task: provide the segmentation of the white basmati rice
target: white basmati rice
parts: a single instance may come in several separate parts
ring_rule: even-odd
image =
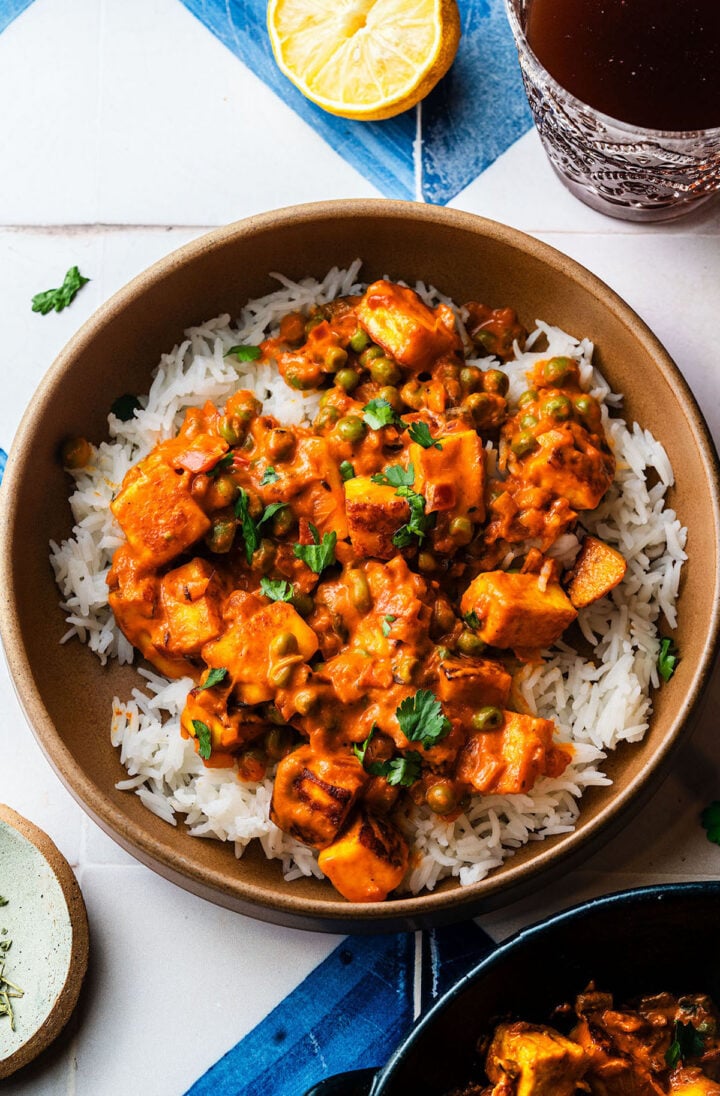
[[[687,532],[664,500],[674,477],[664,448],[646,431],[608,414],[622,404],[592,364],[593,346],[539,320],[523,354],[504,368],[510,378],[510,403],[526,388],[526,373],[538,359],[564,355],[579,361],[582,385],[603,403],[604,426],[618,460],[615,482],[596,511],[582,514],[582,527],[621,550],[628,563],[625,580],[605,598],[580,611],[579,626],[596,653],[589,662],[560,640],[541,665],[526,665],[515,682],[517,699],[529,712],[555,720],[560,740],[574,743],[573,762],[559,778],[541,777],[530,794],[475,797],[467,811],[454,822],[443,822],[427,808],[408,807],[399,821],[414,849],[403,890],[416,893],[451,875],[463,886],[480,881],[524,843],[573,830],[587,787],[609,784],[600,763],[621,741],[638,742],[647,729],[651,711],[650,689],[657,686],[658,620],[663,614],[671,628],[676,625],[676,602]],[[108,506],[129,468],[181,425],[186,409],[209,400],[222,404],[238,388],[252,389],[268,413],[291,425],[314,416],[318,395],[292,391],[271,367],[237,363],[224,355],[234,344],[259,344],[287,312],[360,290],[358,261],[347,270],[333,269],[321,283],[308,278],[298,283],[276,274],[280,289],[247,305],[235,325],[226,314],[187,331],[185,340],[160,361],[149,392],[131,421],[109,416],[109,440],[95,449],[92,463],[77,472],[70,502],[75,523],[71,537],[51,547],[51,559],[69,627],[62,641],[75,637],[88,644],[104,665],[111,656],[125,663],[133,661],[133,650],[115,624],[107,602],[106,578],[114,551],[124,540]],[[206,769],[190,741],[180,735],[179,718],[192,680],[171,681],[140,667],[144,684],[129,699],[113,701],[111,736],[129,776],[117,786],[138,795],[147,808],[174,826],[180,815],[192,835],[233,842],[238,858],[250,841],[258,839],[267,857],[280,860],[286,880],[320,874],[314,852],[280,831],[269,819],[272,778],[251,784],[239,782],[233,769]],[[580,541],[568,533],[553,546],[552,553],[566,563],[573,560]],[[416,288],[430,304],[441,298],[430,288]],[[495,467],[495,452],[488,450],[489,470]]]

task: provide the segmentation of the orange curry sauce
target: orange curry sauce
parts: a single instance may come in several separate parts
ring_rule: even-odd
[[[162,442],[128,473],[111,507],[126,537],[108,576],[110,603],[121,630],[153,666],[170,677],[194,678],[181,724],[207,765],[236,765],[239,779],[257,781],[276,764],[271,817],[281,829],[319,850],[319,865],[346,899],[381,901],[402,882],[411,854],[396,819],[408,801],[428,805],[441,819],[456,819],[473,794],[528,792],[541,774],[559,775],[571,760],[572,748],[554,741],[554,722],[524,713],[513,691],[513,671],[555,641],[576,616],[577,606],[601,596],[621,579],[625,563],[614,549],[586,537],[573,573],[564,575],[545,553],[577,520],[577,510],[596,507],[613,478],[614,462],[601,426],[599,405],[579,386],[577,362],[564,357],[538,362],[517,410],[507,408],[508,379],[501,366],[527,336],[513,311],[466,304],[466,331],[461,338],[450,307],[430,308],[410,289],[379,280],[362,295],[286,316],[277,335],[249,353],[275,365],[291,388],[321,391],[320,407],[311,426],[286,426],[268,414],[250,391],[238,391],[221,409],[209,404],[189,411],[177,437]],[[533,540],[510,573],[498,569],[509,547]],[[499,479],[487,476],[486,442],[499,444]],[[500,364],[484,370],[466,360],[492,354]]]

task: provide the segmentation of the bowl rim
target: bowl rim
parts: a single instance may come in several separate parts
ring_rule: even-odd
[[[6,520],[0,524],[0,583],[6,595],[0,601],[0,630],[14,687],[36,740],[65,786],[94,821],[133,856],[175,882],[218,903],[254,916],[297,927],[336,931],[387,931],[421,927],[430,917],[434,924],[466,917],[503,892],[534,879],[561,857],[566,864],[612,819],[620,818],[650,784],[648,777],[676,750],[681,729],[693,723],[720,644],[720,603],[713,605],[710,631],[686,695],[663,743],[640,775],[581,828],[539,845],[532,858],[523,864],[504,863],[502,875],[492,874],[475,884],[365,904],[296,897],[288,883],[287,892],[274,891],[270,900],[265,889],[192,862],[192,855],[175,854],[126,816],[82,770],[73,770],[73,756],[60,737],[34,685],[32,667],[23,644],[12,576],[12,531],[21,497],[20,482],[36,423],[74,357],[105,331],[134,299],[207,253],[276,227],[343,218],[422,221],[460,229],[506,245],[550,267],[598,298],[669,376],[690,425],[712,487],[712,521],[716,543],[720,545],[720,465],[710,431],[685,378],[650,328],[614,290],[574,259],[516,228],[471,213],[412,202],[377,199],[341,199],[290,206],[262,213],[214,229],[168,253],[119,289],[87,319],[47,369],[26,409],[13,440],[2,485]]]
[[[514,949],[542,941],[547,933],[566,926],[570,931],[574,923],[588,916],[600,915],[610,908],[631,908],[640,905],[706,897],[716,898],[720,904],[720,880],[704,880],[652,884],[610,892],[581,901],[553,913],[516,931],[496,946],[471,969],[457,979],[422,1016],[418,1018],[403,1038],[385,1065],[379,1068],[368,1096],[382,1096],[383,1085],[392,1079],[392,1071],[403,1062],[441,1013],[472,984],[497,966],[501,966]]]

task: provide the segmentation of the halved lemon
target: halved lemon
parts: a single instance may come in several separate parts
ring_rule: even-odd
[[[456,0],[269,0],[267,16],[269,35],[275,57],[282,72],[311,101],[331,113],[352,119],[379,120],[394,116],[419,102],[448,70],[456,54],[461,32]]]

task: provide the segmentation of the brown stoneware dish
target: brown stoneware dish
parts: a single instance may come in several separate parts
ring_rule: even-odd
[[[464,213],[413,204],[381,201],[346,201],[296,207],[258,216],[210,233],[160,261],[113,297],[83,327],[50,368],[25,414],[9,459],[3,485],[4,519],[0,536],[1,627],[8,662],[30,724],[57,773],[96,822],[140,860],[190,891],[247,914],[296,927],[336,931],[383,931],[413,928],[464,917],[507,901],[536,884],[537,877],[585,856],[592,843],[607,834],[652,791],[691,721],[713,662],[718,630],[718,567],[720,530],[716,455],[701,415],[679,371],[647,327],[606,285],[567,257],[515,230]],[[244,303],[275,288],[269,272],[280,271],[293,278],[323,275],[333,265],[347,266],[359,255],[364,261],[362,277],[428,281],[453,298],[513,306],[527,326],[539,317],[596,343],[596,361],[614,388],[624,393],[626,418],[639,420],[665,445],[677,476],[669,501],[689,530],[689,560],[683,571],[676,638],[683,656],[670,683],[658,693],[650,730],[642,744],[618,749],[605,765],[613,786],[586,791],[576,832],[529,844],[483,881],[464,889],[448,881],[431,893],[369,905],[347,903],[327,884],[313,879],[284,884],[279,865],[250,850],[237,862],[230,846],[193,839],[146,811],[137,796],[115,790],[124,773],[108,735],[112,695],[128,696],[137,676],[134,669],[102,666],[78,641],[59,645],[65,626],[48,558],[48,541],[69,536],[68,480],[58,461],[58,446],[70,435],[83,435],[98,443],[105,437],[108,408],[122,393],[147,391],[150,375],[161,354],[180,341],[184,328],[225,311],[236,317]]]

